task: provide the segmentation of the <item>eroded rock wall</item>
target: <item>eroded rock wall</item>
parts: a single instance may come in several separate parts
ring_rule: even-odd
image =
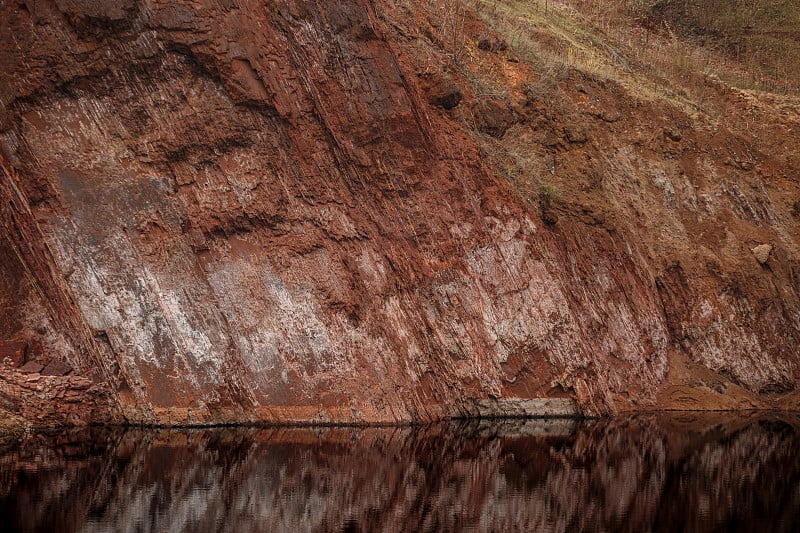
[[[411,421],[475,413],[474,400],[492,398],[574,397],[584,413],[607,413],[622,408],[656,406],[670,369],[670,354],[690,352],[711,367],[768,340],[771,344],[736,377],[754,392],[779,382],[782,391],[793,388],[798,370],[790,344],[798,339],[796,292],[783,311],[775,309],[772,337],[746,324],[701,339],[716,351],[680,346],[702,308],[679,263],[662,273],[630,233],[617,234],[586,216],[560,216],[558,224],[528,207],[486,163],[476,143],[451,111],[462,98],[451,76],[441,74],[446,55],[414,25],[414,6],[379,2],[249,2],[245,1],[81,3],[65,1],[2,4],[2,93],[3,225],[40,302],[48,311],[35,320],[14,306],[15,321],[39,329],[44,352],[57,352],[78,371],[108,385],[125,419],[138,422],[197,423],[232,421]],[[612,165],[630,164],[621,148]],[[615,203],[622,218],[631,205]]]

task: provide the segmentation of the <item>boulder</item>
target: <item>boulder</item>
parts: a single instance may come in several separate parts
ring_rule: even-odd
[[[72,372],[72,367],[68,363],[55,359],[48,363],[41,372],[42,375],[59,376],[66,376]]]
[[[770,258],[774,248],[772,244],[764,244],[754,247],[751,251],[758,262],[762,265],[766,265]]]
[[[44,367],[40,364],[34,361],[29,361],[19,369],[23,372],[28,373],[40,373]]]

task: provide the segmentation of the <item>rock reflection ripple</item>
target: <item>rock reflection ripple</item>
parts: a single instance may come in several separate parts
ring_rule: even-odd
[[[644,415],[591,423],[572,420],[478,421],[411,428],[304,428],[173,430],[115,430],[98,428],[46,437],[40,436],[0,446],[0,514],[12,531],[292,531],[683,531],[754,530],[793,531],[800,517],[800,425],[793,415],[743,418],[737,415]]]

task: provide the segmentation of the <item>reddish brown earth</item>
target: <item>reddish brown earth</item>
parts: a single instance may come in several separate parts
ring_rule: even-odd
[[[120,420],[149,423],[284,422],[401,422],[477,414],[488,404],[503,410],[528,398],[572,398],[584,415],[635,409],[737,409],[798,406],[800,315],[798,246],[800,203],[797,99],[740,91],[708,79],[717,103],[711,111],[640,94],[621,84],[568,69],[550,78],[524,62],[478,19],[464,12],[465,53],[449,50],[447,19],[427,2],[254,2],[226,0],[185,3],[124,0],[118,3],[60,1],[0,3],[0,139],[4,172],[0,178],[0,340],[25,344],[22,357],[10,357],[0,379],[0,407],[12,417],[37,420],[36,411],[68,413],[61,422]],[[25,385],[36,375],[12,369],[32,361],[67,376],[41,376],[42,390]],[[57,391],[84,391],[90,408],[77,418]],[[550,187],[526,188],[521,175],[545,176]],[[751,250],[764,243],[773,246],[762,264]],[[481,78],[505,89],[496,93],[481,92]]]

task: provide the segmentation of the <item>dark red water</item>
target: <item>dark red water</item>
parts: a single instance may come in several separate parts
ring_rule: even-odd
[[[726,415],[646,416],[590,423],[561,420],[452,423],[420,428],[227,429],[167,431],[97,429],[31,438],[0,446],[0,530],[25,532],[122,531],[271,532],[344,531],[800,531],[800,421],[791,415],[751,418]]]

